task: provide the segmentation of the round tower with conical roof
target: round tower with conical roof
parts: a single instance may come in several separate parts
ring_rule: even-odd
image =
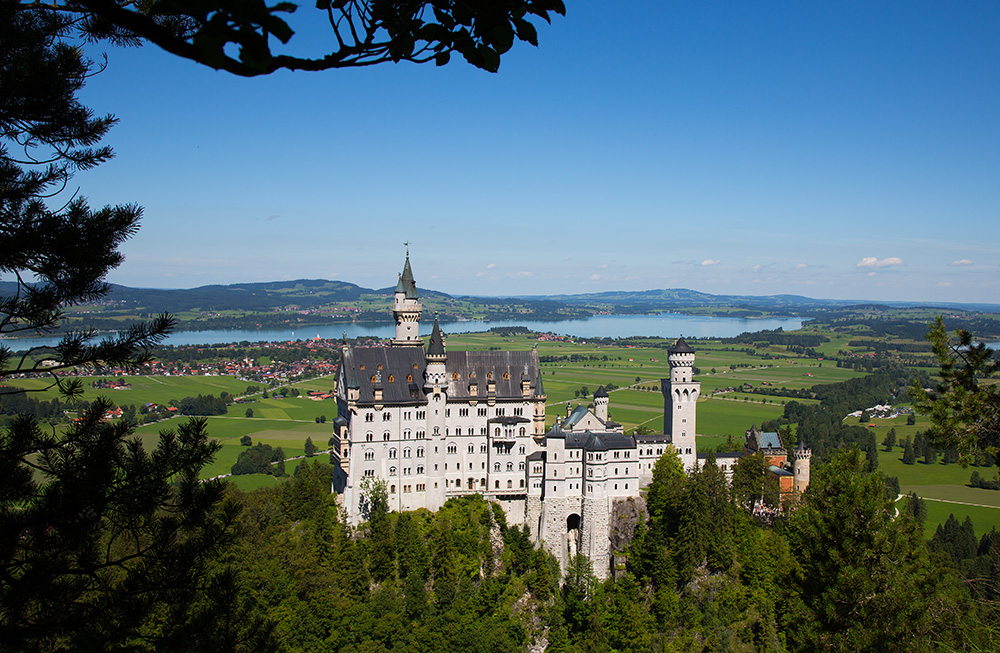
[[[608,421],[608,417],[609,395],[602,384],[594,394],[594,402],[595,416],[603,423]]]
[[[422,346],[422,341],[419,337],[419,324],[422,311],[422,307],[418,300],[417,290],[410,265],[409,256],[407,252],[404,268],[398,279],[394,294],[393,314],[396,324],[393,346]]]
[[[670,378],[661,380],[661,389],[664,399],[664,433],[669,436],[669,440],[678,451],[685,469],[692,469],[697,463],[696,440],[696,405],[700,390],[700,382],[693,381],[693,371],[695,351],[680,337],[668,352],[668,360],[670,368]]]

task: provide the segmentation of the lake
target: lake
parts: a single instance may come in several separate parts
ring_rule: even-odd
[[[533,331],[546,332],[579,337],[603,337],[620,338],[634,336],[669,337],[732,337],[748,331],[772,330],[780,327],[787,331],[800,328],[805,320],[799,317],[747,319],[743,318],[681,315],[671,312],[653,315],[598,315],[583,319],[551,321],[516,320],[508,321],[465,321],[441,323],[445,337],[449,334],[488,331],[491,327],[523,326]],[[386,338],[393,337],[395,328],[391,323],[336,323],[289,329],[267,330],[225,330],[181,331],[170,335],[164,343],[173,345],[220,344],[246,340],[252,342],[283,341],[314,338],[340,339],[345,331],[348,337],[371,336]],[[55,345],[60,338],[45,337],[28,339],[5,339],[0,341],[15,350],[30,347]],[[421,322],[420,335],[429,336],[434,320],[425,318]]]

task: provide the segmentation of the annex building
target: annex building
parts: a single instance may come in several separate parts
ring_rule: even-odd
[[[503,506],[509,523],[528,525],[535,541],[544,545],[565,568],[570,557],[578,552],[588,556],[599,579],[611,573],[610,526],[614,503],[639,496],[640,488],[651,482],[653,465],[669,444],[676,448],[686,469],[697,467],[696,406],[701,384],[693,379],[694,351],[680,338],[669,351],[670,377],[660,381],[664,402],[664,434],[626,435],[621,425],[608,419],[609,394],[601,387],[595,394],[593,411],[583,406],[574,407],[547,432],[545,424],[546,397],[537,351],[448,351],[436,317],[427,345],[417,334],[422,310],[408,256],[394,292],[395,337],[387,347],[361,347],[344,345],[336,392],[338,406],[331,457],[335,470],[333,490],[340,493],[350,521],[359,524],[366,509],[364,478],[377,478],[385,481],[390,510],[438,509],[451,497],[477,493]]]

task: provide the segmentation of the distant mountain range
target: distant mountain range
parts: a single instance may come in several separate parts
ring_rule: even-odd
[[[845,308],[944,308],[981,312],[1000,312],[1000,304],[944,302],[880,302],[822,299],[790,294],[760,296],[746,295],[716,295],[685,289],[661,289],[641,291],[612,291],[595,293],[544,295],[517,295],[497,297],[453,295],[427,289],[419,289],[421,300],[430,307],[437,305],[451,312],[461,312],[461,306],[478,307],[509,303],[521,305],[524,313],[580,312],[643,313],[658,311],[725,308],[754,312],[803,315]],[[160,289],[136,288],[114,284],[110,293],[102,303],[109,310],[140,310],[147,313],[202,311],[275,311],[287,307],[300,310],[317,309],[337,305],[370,304],[379,297],[390,297],[395,287],[374,289],[347,282],[316,279],[202,286],[190,289]],[[0,282],[0,295],[10,295],[17,289],[13,282]]]

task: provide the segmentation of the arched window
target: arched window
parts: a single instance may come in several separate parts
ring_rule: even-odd
[[[499,437],[501,432],[500,428],[496,428],[495,430],[495,434],[498,438]]]
[[[507,471],[513,471],[513,464],[512,462],[508,462],[507,465]]]
[[[468,448],[468,453],[470,453],[470,454],[475,452],[475,446],[473,445],[469,445]]]
[[[453,380],[458,380],[459,376],[457,372],[453,373]]]
[[[396,488],[395,484],[392,484],[390,487],[390,492],[391,494],[395,494],[396,492]]]
[[[525,446],[521,445],[519,448],[519,453],[523,455],[524,453],[525,455]],[[523,432],[523,429],[522,430]]]
[[[512,482],[513,481],[509,480],[507,482],[507,488],[510,489],[512,488]]]
[[[391,437],[391,435],[389,431],[385,431],[383,434],[383,441],[389,441]]]
[[[526,429],[523,427],[522,426],[519,430],[519,435],[521,436],[525,436],[526,434]]]
[[[366,433],[366,441],[369,442],[373,441],[373,433],[370,431]]]
[[[395,459],[397,454],[397,450],[395,448],[391,448],[389,451],[389,456],[387,456],[391,459]]]
[[[393,383],[394,381],[394,375],[390,374],[388,378],[389,383]]]
[[[455,435],[457,436],[461,436],[462,435],[462,431],[461,427],[456,427]]]
[[[418,448],[417,451],[417,457],[420,458],[424,457],[424,449],[422,448]]]
[[[397,469],[395,466],[391,466],[389,470],[389,474],[392,476],[396,475],[397,471]]]
[[[523,461],[519,463],[519,468],[518,466],[519,471],[524,471],[525,469],[525,464]]]
[[[404,448],[403,453],[403,457],[406,458],[410,458],[411,452],[412,451],[408,448]]]
[[[364,458],[366,461],[370,461],[374,459],[374,452],[372,451],[366,451],[364,454]]]
[[[504,380],[509,380],[509,372],[504,372]]]
[[[500,482],[501,481],[497,480],[495,482],[495,489],[500,489]]]

